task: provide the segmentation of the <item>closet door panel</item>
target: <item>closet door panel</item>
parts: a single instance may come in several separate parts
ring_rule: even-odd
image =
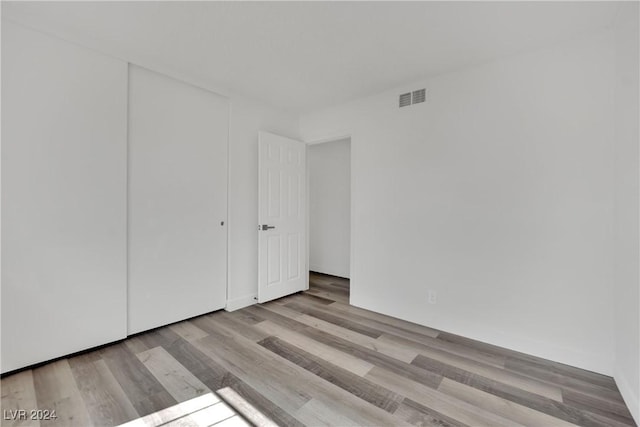
[[[129,73],[129,288],[128,333],[132,334],[222,308],[226,305],[226,272],[227,258],[226,243],[228,102],[226,98],[140,67],[130,66]]]
[[[3,20],[2,27],[2,223],[2,373],[120,339],[126,337],[126,176],[127,64],[123,62]]]

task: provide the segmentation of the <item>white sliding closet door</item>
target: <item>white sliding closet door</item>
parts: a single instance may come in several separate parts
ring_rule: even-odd
[[[126,334],[126,158],[127,64],[123,62],[3,20],[2,25],[2,225],[2,373],[124,338]]]
[[[226,305],[226,276],[227,254],[226,248],[228,100],[216,94],[136,66],[129,66],[129,241],[128,332],[132,334],[222,308]]]

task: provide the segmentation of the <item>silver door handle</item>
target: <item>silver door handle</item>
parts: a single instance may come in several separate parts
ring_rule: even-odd
[[[270,229],[274,229],[276,228],[275,226],[271,226],[264,224],[259,227],[260,230],[265,231]]]

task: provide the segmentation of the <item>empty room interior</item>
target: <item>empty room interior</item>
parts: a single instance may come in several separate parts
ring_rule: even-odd
[[[467,427],[558,426],[620,427],[640,424],[640,270],[639,1],[413,1],[320,1],[316,2],[226,1],[37,2],[1,1],[1,426],[411,426]]]

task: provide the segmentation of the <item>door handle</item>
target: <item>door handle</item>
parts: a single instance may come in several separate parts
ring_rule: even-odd
[[[260,230],[265,231],[270,229],[274,229],[276,228],[275,226],[271,226],[264,224],[259,227]]]

